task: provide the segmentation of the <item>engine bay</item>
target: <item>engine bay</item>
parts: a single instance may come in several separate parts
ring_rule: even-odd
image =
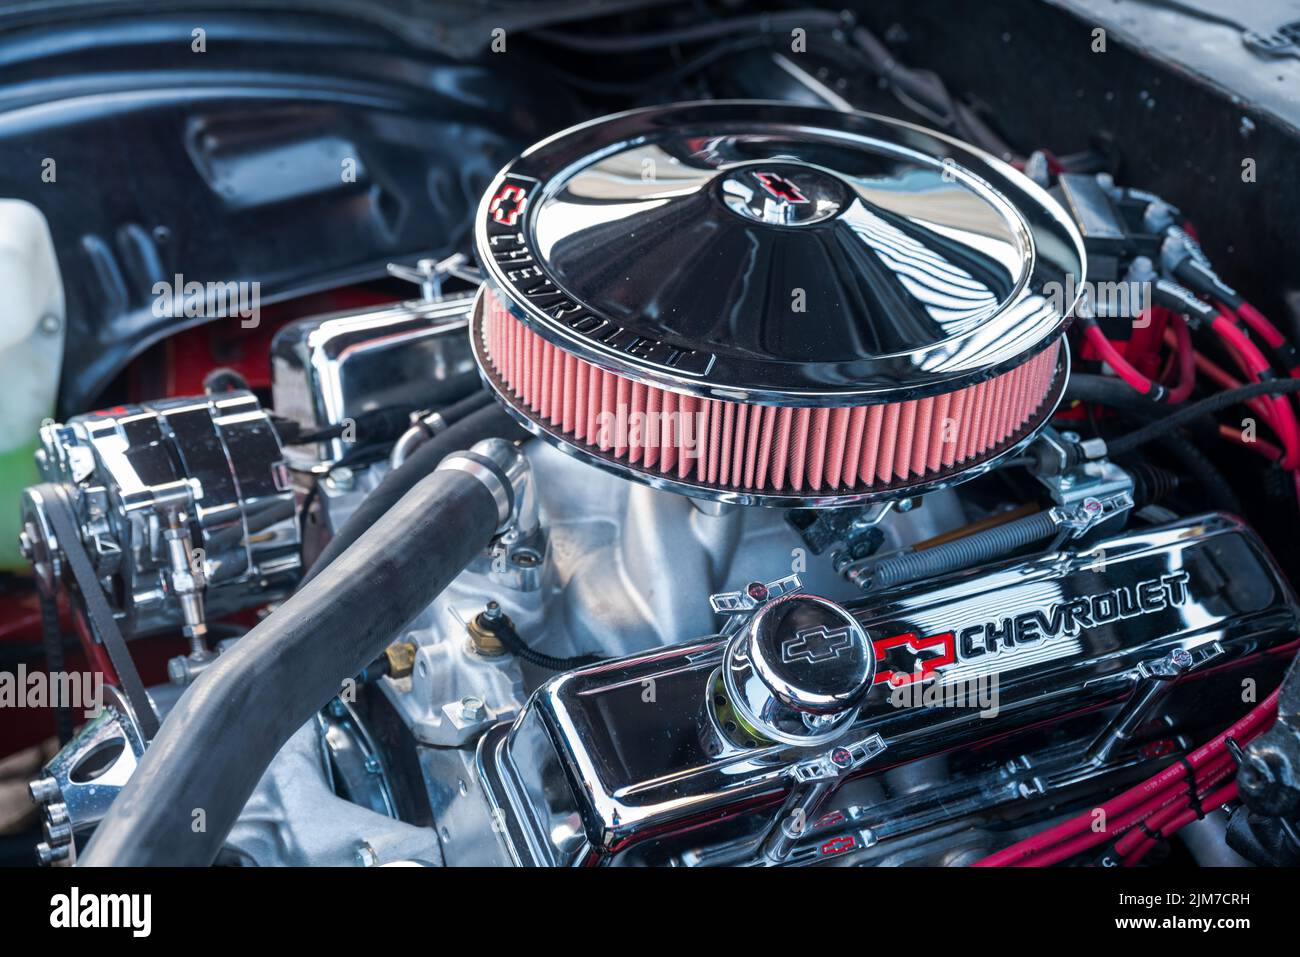
[[[1,435],[16,545],[2,578],[15,669],[48,675],[47,728],[9,721],[26,795],[14,832],[43,866],[995,867],[1277,867],[1300,863],[1300,599],[1299,295],[1291,277],[1300,192],[1284,173],[1300,122],[1220,62],[1212,76],[1179,43],[1140,42],[1088,2],[1012,2],[960,22],[954,4],[815,6],[632,3],[584,20],[550,6],[486,13],[413,38],[367,15],[293,11],[214,14],[196,34],[179,13],[149,14],[160,34],[213,50],[204,75],[143,79],[125,66],[135,44],[112,17],[76,76],[140,95],[120,106],[119,143],[52,155],[54,190],[103,193],[73,225],[64,199],[13,186],[0,201],[0,268],[19,292],[0,363],[22,388]],[[1300,82],[1300,63],[1193,17],[1207,44],[1243,43],[1273,82]],[[64,68],[72,22],[29,25],[32,75]],[[62,118],[52,93],[30,138],[83,137],[109,114],[105,104]],[[1162,37],[1189,13],[1159,9],[1143,35]],[[113,156],[105,186],[89,186],[80,162]],[[250,80],[275,55],[275,91]],[[136,146],[168,143],[145,167]]]

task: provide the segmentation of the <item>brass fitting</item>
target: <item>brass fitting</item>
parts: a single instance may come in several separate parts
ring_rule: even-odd
[[[494,626],[497,621],[509,622],[509,618],[500,609],[495,601],[489,602],[488,609],[472,617],[467,625],[470,648],[477,654],[487,657],[498,657],[506,654],[506,650],[497,636]]]
[[[408,677],[413,671],[416,657],[417,647],[413,642],[395,642],[386,648],[384,654],[388,663],[388,675],[394,679]]]

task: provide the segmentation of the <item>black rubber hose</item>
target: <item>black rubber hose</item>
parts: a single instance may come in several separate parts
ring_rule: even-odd
[[[874,590],[881,589],[929,578],[985,563],[1010,554],[1028,545],[1054,537],[1060,529],[1048,511],[1031,515],[926,549],[884,559],[875,565],[866,584]]]
[[[1168,412],[1172,407],[1144,397],[1121,380],[1108,376],[1074,372],[1070,375],[1063,397],[1065,401],[1073,400],[1098,403],[1107,406],[1141,411],[1153,416],[1159,416]]]
[[[489,404],[461,418],[416,449],[400,467],[389,472],[341,526],[304,575],[302,586],[309,582],[348,548],[418,482],[435,469],[449,453],[469,448],[481,439],[497,437],[512,440],[524,438],[527,434],[498,403],[489,399]]]
[[[486,389],[480,389],[437,411],[444,429],[464,419],[487,406],[495,404],[495,395]],[[419,425],[426,434],[425,442],[432,438],[429,425],[422,420]],[[403,428],[396,432],[398,438],[410,428],[411,420],[409,415]]]
[[[1183,418],[1184,423],[1204,416],[1212,423],[1212,409],[1200,408],[1200,402],[1181,408],[1154,402],[1139,395],[1123,382],[1112,377],[1084,374],[1071,374],[1064,398],[1096,403],[1147,417],[1158,417],[1159,421],[1148,427],[1157,429],[1151,437],[1192,476],[1196,478],[1214,507],[1238,515],[1244,515],[1243,504],[1230,487],[1226,478],[1213,462],[1190,441],[1175,430],[1176,424],[1168,421],[1175,411],[1182,413],[1185,409],[1196,407],[1195,414]],[[1115,452],[1115,444],[1107,441],[1108,454],[1116,456],[1124,452]],[[1244,388],[1256,390],[1267,382]],[[1234,390],[1228,393],[1220,393],[1213,398],[1242,391]],[[1229,400],[1223,408],[1240,400]]]
[[[1300,379],[1271,379],[1216,393],[1197,401],[1175,406],[1163,405],[1144,399],[1125,384],[1109,377],[1074,373],[1067,384],[1064,398],[1098,403],[1142,412],[1159,419],[1129,434],[1107,441],[1108,454],[1118,455],[1132,450],[1147,442],[1157,440],[1169,430],[1188,424],[1221,410],[1257,397],[1300,393]]]
[[[388,438],[395,438],[410,427],[410,416],[414,410],[409,406],[388,406],[361,413],[354,420],[335,423],[316,429],[305,429],[295,420],[272,414],[272,418],[282,443],[286,445],[306,445],[340,438],[350,425],[356,430],[356,439],[365,443],[378,442]],[[449,424],[488,404],[493,396],[485,389],[480,389],[439,411],[445,421]]]
[[[1179,427],[1200,417],[1257,397],[1269,395],[1276,396],[1300,392],[1300,379],[1271,379],[1211,395],[1204,399],[1179,407],[1158,422],[1149,424],[1129,434],[1106,443],[1109,454],[1118,455],[1130,451],[1147,442],[1159,439],[1166,430]]]
[[[1208,457],[1181,433],[1171,431],[1155,439],[1159,445],[1171,456],[1177,459],[1182,467],[1198,481],[1209,500],[1215,508],[1240,516],[1245,514],[1243,503],[1231,488],[1227,479]]]
[[[441,421],[437,428],[442,429],[462,419],[493,401],[494,395],[485,389],[480,389],[435,413]],[[408,427],[401,432],[402,437],[413,428],[417,428],[423,435],[416,447],[431,438],[436,434],[432,417],[421,414],[418,418],[410,418]],[[403,461],[413,452],[414,448],[407,449]]]
[[[439,410],[438,413],[446,425],[451,425],[495,401],[494,394],[484,388],[476,391]]]
[[[202,672],[173,708],[127,784],[97,828],[80,862],[90,866],[210,865],[267,767],[291,736],[338,692],[344,679],[355,676],[487,546],[501,518],[494,495],[477,477],[463,471],[443,468],[423,478],[343,554]]]
[[[1160,503],[1176,492],[1183,482],[1183,477],[1173,471],[1153,465],[1147,462],[1136,462],[1125,467],[1134,482],[1133,496],[1135,503],[1135,510],[1140,510],[1148,505]]]

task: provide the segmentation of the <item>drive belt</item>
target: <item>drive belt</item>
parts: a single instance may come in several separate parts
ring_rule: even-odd
[[[48,672],[52,675],[63,672],[65,668],[64,639],[60,626],[57,599],[52,590],[42,585],[37,590],[42,622],[42,632]],[[74,732],[74,722],[71,708],[66,702],[60,701],[54,706],[58,739],[61,748],[70,741]]]
[[[56,483],[43,483],[36,486],[61,555],[66,561],[84,601],[90,626],[105,648],[119,681],[122,692],[133,710],[136,721],[145,740],[152,740],[159,728],[158,718],[148,697],[125,640],[101,587],[81,540],[79,524],[71,497],[66,487]]]

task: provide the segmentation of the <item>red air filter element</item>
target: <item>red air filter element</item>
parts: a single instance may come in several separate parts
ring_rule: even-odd
[[[565,440],[599,458],[612,459],[646,473],[724,491],[821,496],[850,495],[897,486],[924,485],[970,469],[1014,444],[1040,424],[1044,407],[1055,394],[1059,340],[1013,369],[956,391],[913,400],[834,407],[782,407],[694,397],[644,384],[602,369],[546,341],[513,316],[491,289],[483,288],[482,353],[499,390],[512,397],[517,408]]]

